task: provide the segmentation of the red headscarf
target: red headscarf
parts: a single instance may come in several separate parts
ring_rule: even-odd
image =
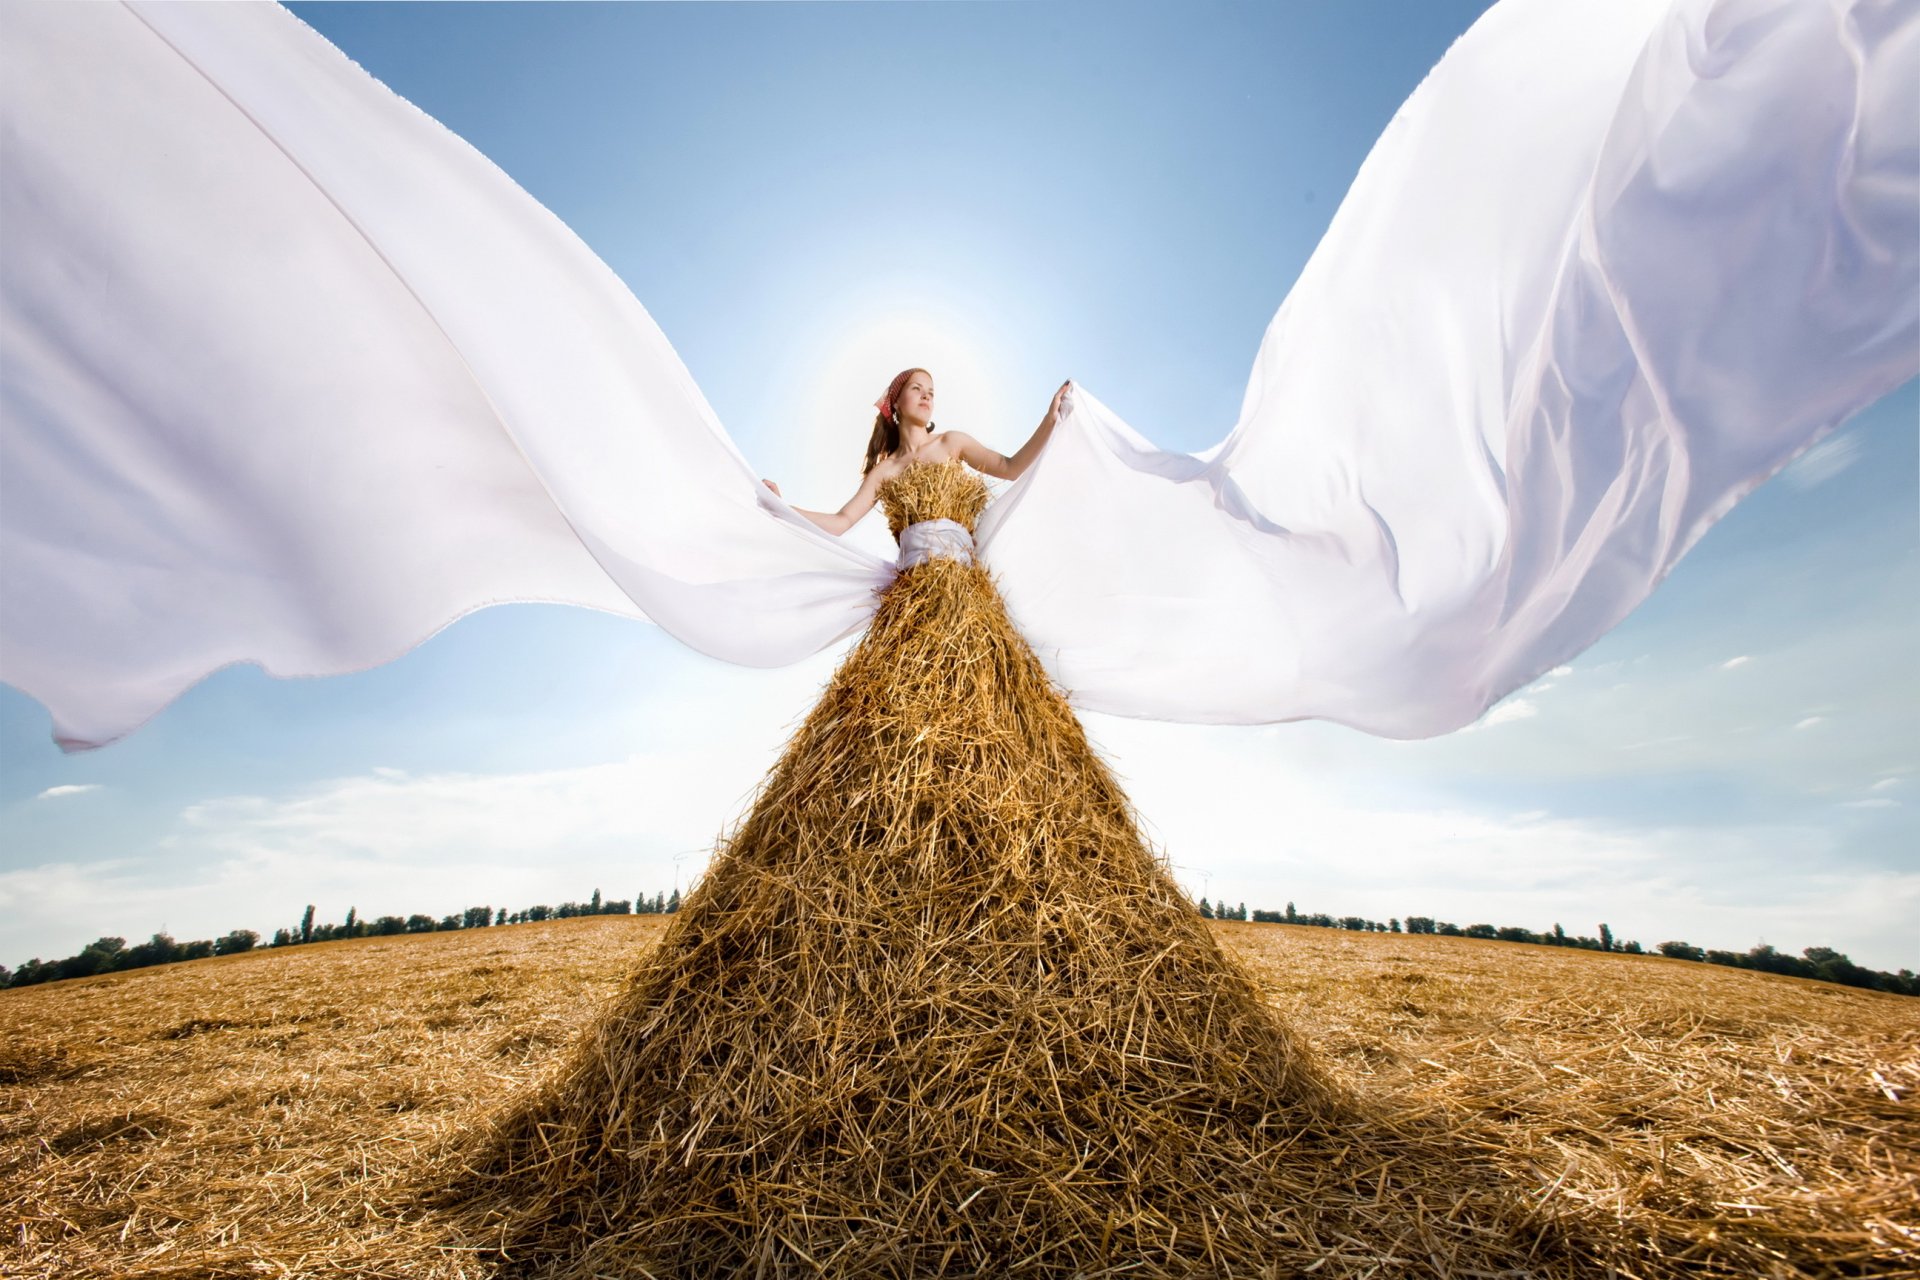
[[[897,415],[894,411],[894,405],[912,374],[924,371],[914,367],[902,371],[890,382],[886,391],[875,401],[875,408],[883,416],[897,420]]]

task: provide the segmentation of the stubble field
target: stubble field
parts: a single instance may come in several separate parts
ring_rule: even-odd
[[[329,942],[0,992],[0,1177],[7,1217],[0,1272],[8,1277],[496,1276],[496,1268],[462,1245],[424,1203],[455,1141],[541,1077],[659,939],[672,917],[589,917],[481,930]],[[1492,1169],[1546,1218],[1629,1246],[1591,1274],[1920,1277],[1920,1001],[1686,962],[1455,938],[1343,933],[1303,927],[1215,922],[1214,933],[1355,1096],[1384,1116],[1429,1122],[1457,1134],[1462,1164]],[[1374,1275],[1433,1271],[1380,1245]],[[1323,1274],[1354,1274],[1361,1241]]]

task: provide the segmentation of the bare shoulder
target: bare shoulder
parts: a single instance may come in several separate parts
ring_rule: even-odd
[[[940,434],[936,442],[944,447],[937,460],[944,461],[958,459],[978,469],[981,458],[993,455],[973,437],[964,431],[952,430]]]
[[[958,430],[941,434],[948,443],[948,457],[960,459],[976,470],[995,477],[1004,478],[1011,463],[1007,457],[981,443],[969,434]]]

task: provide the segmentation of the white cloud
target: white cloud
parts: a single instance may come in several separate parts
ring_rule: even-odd
[[[1842,802],[1842,807],[1853,808],[1871,808],[1878,809],[1899,807],[1899,802],[1890,798],[1878,797],[1873,797]]]
[[[1526,698],[1512,698],[1495,706],[1472,725],[1466,727],[1460,732],[1469,732],[1504,723],[1533,718],[1538,714],[1538,704]]]
[[[1801,719],[1793,727],[1796,731],[1811,728],[1824,723],[1824,717],[1816,715]]]
[[[147,855],[88,863],[56,862],[0,873],[0,913],[9,918],[0,962],[68,954],[102,933],[138,938],[163,928],[180,938],[214,937],[241,926],[267,935],[315,902],[321,920],[341,920],[351,905],[364,917],[421,911],[438,916],[482,903],[513,908],[589,896],[597,886],[608,899],[690,885],[703,869],[726,823],[738,814],[765,763],[762,752],[691,749],[569,769],[502,775],[443,773],[413,777],[393,768],[328,780],[284,796],[230,795],[189,805]]]
[[[1621,749],[1625,751],[1637,751],[1652,747],[1662,747],[1680,743],[1686,743],[1693,740],[1694,735],[1688,734],[1675,734],[1623,744]]]
[[[1855,463],[1861,456],[1860,435],[1849,432],[1831,436],[1803,453],[1780,473],[1782,479],[1795,488],[1805,491],[1835,477]]]
[[[1869,789],[1879,791],[1892,790],[1904,788],[1907,784],[1904,779],[1896,777],[1887,777],[1879,780],[1872,784]]]
[[[1380,919],[1418,914],[1454,921],[1545,928],[1558,920],[1572,932],[1592,935],[1602,919],[1620,936],[1650,945],[1669,938],[1743,950],[1764,937],[1786,948],[1831,944],[1876,969],[1915,965],[1907,913],[1920,907],[1920,875],[1849,862],[1841,828],[1808,821],[1704,825],[1560,817],[1533,804],[1504,811],[1475,804],[1416,775],[1387,768],[1361,769],[1343,754],[1393,746],[1321,726],[1292,726],[1293,740],[1278,748],[1267,737],[1229,729],[1151,726],[1090,716],[1089,724],[1149,824],[1149,831],[1191,893],[1278,909],[1292,900],[1301,910]]]
[[[1719,664],[1722,670],[1731,670],[1746,664],[1751,661],[1750,655],[1738,655]]]
[[[67,784],[53,786],[42,791],[36,795],[34,799],[49,799],[80,794],[100,789],[100,784]]]

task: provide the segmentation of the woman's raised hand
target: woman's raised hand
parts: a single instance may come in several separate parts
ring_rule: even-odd
[[[763,478],[763,483],[778,496],[783,496],[779,487],[775,482]]]
[[[1070,380],[1063,383],[1052,399],[1048,412],[1048,418],[1057,421],[1060,416],[1071,410],[1071,402],[1070,389],[1073,385]]]

